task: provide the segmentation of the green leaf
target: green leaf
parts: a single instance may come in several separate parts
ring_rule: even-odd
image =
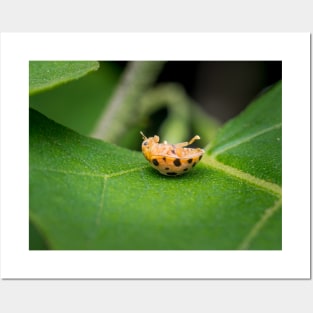
[[[262,150],[266,147],[274,155],[278,155],[279,146],[276,137],[271,134],[278,129],[268,130],[269,126],[278,124],[277,114],[272,115],[271,111],[280,112],[281,102],[277,96],[281,91],[281,85],[277,85],[261,97],[237,118],[232,121],[223,128],[201,163],[189,173],[179,177],[165,177],[150,167],[141,153],[124,149],[114,145],[81,136],[53,122],[35,111],[30,110],[30,219],[51,249],[71,249],[152,250],[269,249],[276,250],[281,249],[282,239],[281,186],[275,182],[279,180],[279,174],[269,172],[280,167],[267,158],[268,153]],[[249,155],[254,158],[249,167],[245,164]],[[260,165],[264,161],[264,173]],[[228,155],[227,161],[221,159]],[[254,143],[255,151],[251,152]],[[141,141],[139,133],[137,141]],[[263,120],[259,115],[261,111]]]
[[[219,133],[208,150],[210,155],[221,162],[248,173],[259,178],[281,185],[282,181],[282,108],[281,104],[282,100],[282,85],[280,81],[278,84],[271,88],[269,92],[258,98],[243,112],[233,120],[227,123]]]
[[[44,90],[50,89],[58,85],[63,84],[81,77],[92,71],[98,70],[99,63],[95,61],[29,61],[29,92],[31,95]]]
[[[98,119],[113,93],[123,68],[112,62],[101,62],[99,70],[91,73],[77,80],[75,80],[48,91],[39,93],[31,96],[29,100],[31,108],[35,109],[49,118],[83,135],[89,135],[93,130]]]
[[[48,249],[48,247],[45,242],[43,237],[41,235],[36,227],[30,221],[29,226],[29,249],[32,250],[43,250]]]

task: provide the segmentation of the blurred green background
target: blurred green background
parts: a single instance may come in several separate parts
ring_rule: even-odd
[[[170,61],[165,63],[154,85],[158,85],[166,83],[175,83],[182,87],[190,98],[194,100],[207,116],[214,119],[222,124],[239,113],[261,92],[266,88],[282,78],[282,63],[277,61]],[[123,61],[102,61],[98,70],[90,73],[81,78],[34,95],[30,96],[30,106],[55,121],[83,135],[90,136],[116,89],[129,62]],[[169,112],[167,106],[159,108],[128,129],[127,133],[115,144],[139,151],[141,144],[137,133],[141,130],[148,135],[159,134],[160,128],[168,116]],[[198,118],[200,124],[203,115],[201,111],[194,119],[188,130],[188,136],[193,136],[200,129],[195,127]],[[209,138],[199,144],[206,145]],[[213,129],[219,125],[214,123]]]

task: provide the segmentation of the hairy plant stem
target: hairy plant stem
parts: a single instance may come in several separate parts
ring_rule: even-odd
[[[95,128],[91,135],[92,137],[104,140],[110,142],[117,142],[120,137],[138,120],[139,110],[139,106],[138,105],[141,97],[153,84],[156,80],[165,62],[154,61],[150,62],[140,61],[142,62],[130,62],[127,67],[119,85],[107,107],[106,107]]]

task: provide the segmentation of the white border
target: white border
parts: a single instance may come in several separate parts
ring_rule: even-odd
[[[6,33],[1,35],[1,272],[2,278],[262,278],[310,278],[310,272],[310,115],[310,37],[309,33],[275,34],[207,34],[203,33],[151,34],[116,34],[81,33],[69,34],[12,34]],[[28,251],[28,60],[41,60],[186,60],[283,60],[283,251],[71,251]]]

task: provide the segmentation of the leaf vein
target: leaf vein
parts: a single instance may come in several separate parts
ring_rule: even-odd
[[[99,226],[101,219],[101,213],[103,212],[104,206],[104,198],[107,181],[107,179],[108,178],[104,177],[103,182],[103,186],[101,194],[99,208],[97,214],[96,221],[96,225]]]
[[[279,123],[255,133],[249,136],[242,138],[239,139],[229,143],[217,148],[211,155],[213,157],[215,157],[220,154],[226,151],[236,147],[242,144],[250,141],[256,137],[260,136],[264,134],[279,128],[281,128],[282,124],[283,123]]]
[[[110,174],[100,174],[84,172],[78,172],[67,170],[56,169],[52,168],[38,167],[33,167],[30,169],[42,171],[47,171],[65,174],[82,176],[95,177],[105,178],[106,179],[122,175],[132,172],[141,170],[142,169],[149,167],[147,166],[148,165],[129,169],[128,170],[124,170]]]
[[[258,222],[252,227],[250,231],[241,243],[238,248],[239,250],[243,250],[248,249],[250,245],[254,238],[258,235],[261,230],[272,216],[278,211],[281,206],[282,202],[281,198],[275,202],[273,206],[265,210],[264,214],[262,216]]]

